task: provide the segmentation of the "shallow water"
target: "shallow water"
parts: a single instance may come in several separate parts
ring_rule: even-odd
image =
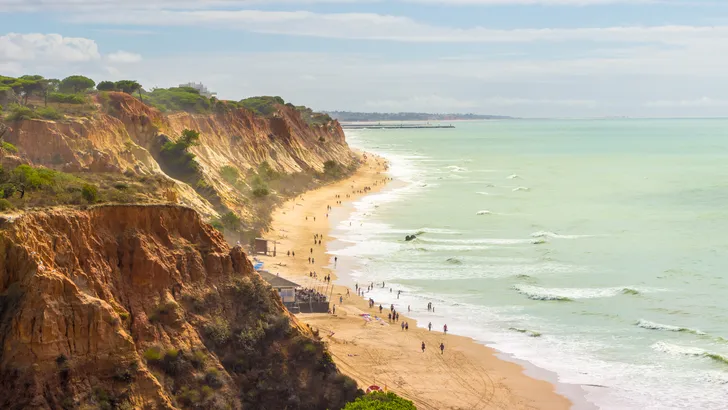
[[[351,145],[389,158],[393,177],[406,182],[405,186],[370,195],[355,204],[356,211],[333,231],[347,246],[336,254],[358,260],[359,267],[348,281],[362,283],[385,281],[387,286],[371,293],[378,302],[398,304],[402,310],[411,304],[415,319],[441,329],[446,322],[451,332],[471,336],[511,355],[557,373],[561,382],[607,387],[586,389],[587,399],[602,408],[668,409],[673,408],[724,409],[728,385],[728,278],[728,155],[727,120],[586,120],[578,121],[505,121],[458,123],[456,129],[420,130],[357,130],[346,133]],[[419,233],[416,241],[404,242],[405,235]],[[429,300],[435,305],[436,313],[426,311]],[[397,301],[396,290],[404,290]]]

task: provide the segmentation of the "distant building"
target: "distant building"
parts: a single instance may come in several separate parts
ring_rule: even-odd
[[[199,91],[200,95],[204,96],[205,97],[210,98],[217,95],[217,93],[215,92],[211,92],[201,83],[197,83],[189,82],[191,83],[184,84],[180,84],[180,87],[188,87],[193,88]]]

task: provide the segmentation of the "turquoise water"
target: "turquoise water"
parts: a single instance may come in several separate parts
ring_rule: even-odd
[[[411,304],[414,317],[439,329],[446,323],[451,332],[470,336],[497,349],[556,373],[561,382],[585,385],[586,398],[601,408],[628,409],[725,409],[728,390],[728,141],[728,120],[587,120],[579,121],[506,121],[459,123],[453,130],[359,130],[347,133],[351,145],[389,158],[392,175],[407,184],[365,198],[356,204],[356,211],[334,231],[348,246],[336,253],[360,262],[349,281],[362,283],[386,281],[387,287],[371,294],[379,302],[398,304],[402,310]],[[403,236],[420,232],[417,241],[405,242]],[[429,300],[435,305],[436,313],[426,311]],[[398,288],[404,291],[400,300],[395,299]]]

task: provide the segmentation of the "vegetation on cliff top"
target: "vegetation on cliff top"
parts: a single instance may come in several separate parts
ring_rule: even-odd
[[[344,410],[416,410],[416,408],[412,402],[402,398],[391,392],[373,392],[357,399],[353,402],[347,404],[344,408]]]

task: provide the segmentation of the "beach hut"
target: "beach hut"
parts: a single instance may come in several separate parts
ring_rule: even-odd
[[[256,238],[254,244],[254,253],[257,254],[269,255],[272,251],[272,256],[276,256],[276,247],[277,243],[275,241],[271,241],[267,239],[261,238]],[[273,248],[271,251],[270,243],[273,242]]]
[[[287,307],[290,305],[294,305],[296,300],[296,289],[300,287],[299,285],[293,282],[279,276],[266,271],[259,271],[259,273],[263,279],[271,285],[278,293],[284,303]]]

